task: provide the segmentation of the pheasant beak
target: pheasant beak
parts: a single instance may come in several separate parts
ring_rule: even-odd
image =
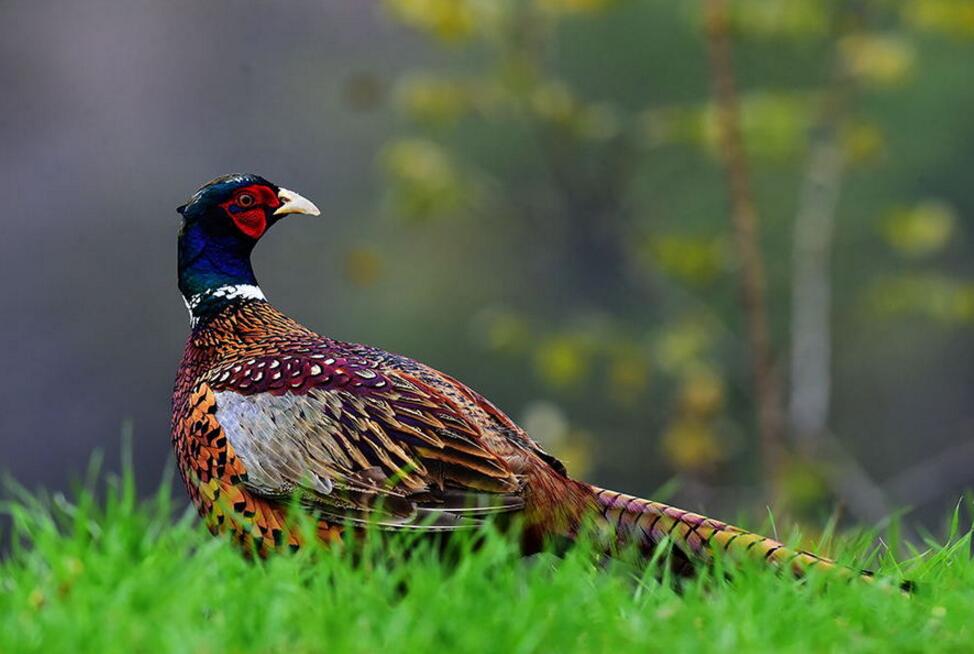
[[[278,191],[278,197],[282,202],[281,206],[274,211],[273,215],[278,216],[282,216],[290,214],[301,214],[315,216],[319,216],[321,211],[311,202],[297,193],[281,187]]]

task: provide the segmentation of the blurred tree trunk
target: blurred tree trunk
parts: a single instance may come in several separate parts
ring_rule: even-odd
[[[831,255],[836,213],[846,161],[840,142],[840,132],[847,118],[855,84],[839,51],[842,36],[861,28],[863,6],[856,2],[834,10],[832,35],[835,42],[830,78],[819,113],[809,135],[809,152],[793,230],[793,259],[791,323],[791,391],[789,403],[789,418],[795,443],[805,456],[815,456],[819,441],[826,435],[830,416],[832,337],[831,322],[832,288]]]
[[[727,0],[706,0],[705,13],[712,91],[715,98],[721,158],[727,180],[730,204],[730,214],[741,272],[743,310],[746,318],[762,458],[766,483],[771,494],[775,496],[784,457],[781,393],[774,365],[765,292],[766,285],[763,259],[760,247],[758,216],[752,192],[749,172],[743,145],[729,31]]]
[[[841,130],[846,121],[855,90],[854,82],[840,54],[835,51],[831,76],[819,114],[810,132],[808,158],[793,230],[793,259],[791,323],[791,392],[789,400],[790,432],[799,454],[806,462],[824,464],[827,479],[833,491],[859,519],[874,522],[889,514],[890,508],[884,492],[830,431],[832,379],[832,275],[831,264],[836,216],[846,162],[840,139]],[[833,20],[835,40],[861,28],[862,8],[858,2],[837,11]]]
[[[791,392],[789,408],[793,436],[802,450],[815,449],[814,441],[824,433],[828,425],[830,410],[832,337],[831,332],[831,247],[843,168],[843,155],[837,141],[837,94],[831,93],[823,118],[812,130],[809,157],[793,233],[793,261],[791,327]]]

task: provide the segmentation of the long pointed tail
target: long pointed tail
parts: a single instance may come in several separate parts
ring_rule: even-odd
[[[773,539],[761,536],[710,518],[660,503],[591,486],[602,514],[614,530],[620,543],[637,545],[648,554],[666,539],[673,543],[678,554],[685,556],[688,562],[710,562],[716,554],[739,560],[747,559],[763,561],[801,577],[812,567],[831,569],[846,577],[862,576],[868,578],[872,573],[856,571],[837,564],[831,560],[806,551],[793,549]]]

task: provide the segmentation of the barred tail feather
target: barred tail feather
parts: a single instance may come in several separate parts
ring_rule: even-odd
[[[799,577],[812,567],[835,570],[840,576],[868,578],[872,573],[855,571],[837,564],[833,560],[802,550],[792,549],[777,541],[707,517],[657,502],[594,487],[592,489],[600,510],[622,544],[636,544],[647,556],[662,542],[667,539],[673,543],[678,553],[686,557],[689,562],[710,562],[716,554],[739,560],[748,559],[767,562],[777,568],[788,570]]]

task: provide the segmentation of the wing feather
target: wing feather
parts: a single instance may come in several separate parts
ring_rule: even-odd
[[[521,508],[520,481],[506,462],[487,447],[477,427],[464,419],[456,405],[428,385],[406,374],[376,370],[366,361],[333,356],[315,357],[289,355],[237,361],[211,373],[210,382],[216,392],[217,420],[247,472],[245,485],[253,492],[264,497],[281,497],[300,491],[305,502],[321,513],[355,521],[370,521],[397,528],[457,529],[466,526],[472,518]],[[273,374],[273,369],[289,382],[281,393]],[[494,496],[494,502],[484,502],[483,493]]]

